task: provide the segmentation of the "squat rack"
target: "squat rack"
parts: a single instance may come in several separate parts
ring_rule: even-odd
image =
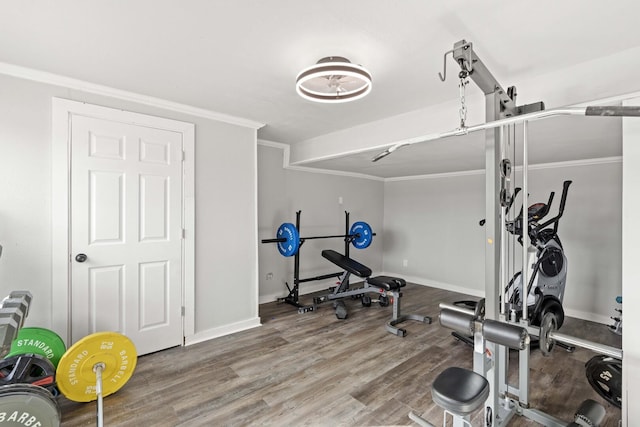
[[[294,274],[293,287],[290,287],[286,281],[285,284],[289,292],[287,296],[282,298],[278,298],[277,302],[290,304],[298,308],[298,313],[306,313],[314,310],[314,305],[304,305],[299,302],[299,285],[306,282],[323,280],[331,278],[336,278],[341,276],[343,271],[300,279],[300,249],[294,253]],[[300,248],[301,248],[306,240],[313,239],[344,237],[344,253],[346,257],[349,257],[350,244],[353,238],[349,232],[349,212],[345,210],[345,231],[344,235],[319,236],[315,237],[300,238]],[[296,212],[296,221],[295,226],[298,231],[300,230],[301,209]]]

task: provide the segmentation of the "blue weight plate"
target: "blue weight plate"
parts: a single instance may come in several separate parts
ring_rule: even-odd
[[[281,255],[288,257],[295,255],[299,249],[300,243],[299,233],[297,229],[294,224],[288,223],[283,223],[277,230],[276,238],[283,238],[288,239],[284,242],[278,242],[277,244],[278,250]]]
[[[357,249],[364,249],[370,246],[372,242],[373,236],[372,229],[367,223],[362,221],[358,221],[353,224],[350,229],[349,234],[352,235],[357,235],[352,241],[352,245]]]

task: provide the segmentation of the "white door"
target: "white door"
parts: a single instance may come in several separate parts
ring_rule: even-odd
[[[75,115],[71,124],[71,219],[71,341],[75,342],[85,336],[98,331],[118,331],[133,340],[140,355],[183,344],[182,307],[182,173],[183,153],[181,133],[167,130]]]

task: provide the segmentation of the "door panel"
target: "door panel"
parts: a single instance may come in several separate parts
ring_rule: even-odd
[[[169,287],[168,262],[150,262],[140,264],[140,326],[142,330],[148,329],[164,325],[169,321],[168,311],[171,305],[169,298]]]
[[[91,322],[91,330],[95,332],[101,330],[124,331],[122,311],[124,288],[124,265],[117,265],[92,268],[89,269],[89,275],[88,298],[90,311],[88,313],[88,317]]]
[[[72,258],[81,253],[88,255],[85,262],[71,262],[71,332],[73,342],[93,332],[109,330],[126,334],[135,344],[140,355],[182,344],[182,135],[177,132],[75,115],[72,122],[71,141],[71,242]]]
[[[150,175],[144,176],[141,175],[139,188],[140,194],[140,211],[139,226],[140,234],[139,239],[144,242],[155,241],[167,241],[169,230],[169,222],[166,214],[168,210],[170,185],[166,176],[154,176]]]
[[[90,232],[89,244],[93,245],[103,243],[107,244],[124,243],[124,219],[125,215],[124,210],[124,174],[119,172],[89,171],[89,234]]]

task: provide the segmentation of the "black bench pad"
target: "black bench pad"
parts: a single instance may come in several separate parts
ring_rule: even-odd
[[[322,250],[322,256],[343,269],[348,272],[356,275],[363,278],[368,278],[372,273],[371,269],[350,258],[343,255],[333,250]]]
[[[445,409],[460,415],[467,415],[474,411],[483,405],[489,394],[489,383],[484,377],[470,370],[457,367],[449,367],[439,374],[432,384],[432,399],[436,404]]]
[[[392,277],[388,276],[378,276],[374,277],[369,277],[366,282],[370,285],[378,287],[383,288],[388,291],[398,290],[399,289],[406,286],[406,281],[401,278]]]

